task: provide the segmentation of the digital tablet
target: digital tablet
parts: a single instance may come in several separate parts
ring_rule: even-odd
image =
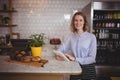
[[[55,50],[53,50],[53,54],[54,52],[55,54],[60,56],[63,57],[64,60],[66,61],[70,61],[62,52]]]

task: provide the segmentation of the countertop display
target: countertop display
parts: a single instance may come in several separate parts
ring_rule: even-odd
[[[72,75],[81,74],[82,71],[80,66],[79,63],[70,61],[57,61],[55,58],[55,54],[53,53],[53,49],[51,45],[47,45],[43,47],[42,58],[43,59],[45,59],[49,61],[43,66],[45,67],[38,67],[32,66],[21,64],[12,63],[5,61],[5,58],[9,57],[7,56],[0,56],[0,78],[1,80],[3,79],[7,80],[8,79],[5,79],[6,74],[7,74],[11,75],[9,77],[10,79],[8,80],[13,80],[13,79],[17,78],[17,80],[23,79],[24,76],[25,80],[29,79],[30,80],[35,79],[33,80],[38,80],[39,77],[39,80],[49,80],[47,79],[52,80],[61,80],[65,79],[63,78],[66,74],[66,76]],[[30,76],[31,74],[31,77],[26,77],[29,76]],[[15,77],[10,77],[13,76]]]

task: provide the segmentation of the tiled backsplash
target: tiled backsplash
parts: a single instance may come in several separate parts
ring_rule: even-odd
[[[82,8],[88,4],[91,0],[13,0],[13,8],[17,10],[18,11],[17,13],[13,13],[13,23],[17,24],[18,26],[13,28],[13,32],[15,32],[20,33],[20,37],[21,39],[25,38],[29,38],[30,35],[34,33],[44,33],[48,36],[51,37],[55,37],[64,38],[70,31],[70,27],[69,29],[71,18],[74,12],[79,11],[81,11]],[[4,35],[4,34],[8,33],[9,30],[6,28],[0,28],[0,35]]]

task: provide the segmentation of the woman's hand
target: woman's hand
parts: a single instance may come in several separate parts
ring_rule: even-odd
[[[55,55],[56,60],[63,61],[64,60],[61,56],[57,55]]]
[[[75,57],[72,57],[74,56],[67,54],[63,54],[71,61],[75,61]],[[60,61],[64,61],[64,58],[58,55],[55,55],[55,58]]]
[[[75,57],[69,54],[65,54],[66,57],[71,61],[75,61]]]

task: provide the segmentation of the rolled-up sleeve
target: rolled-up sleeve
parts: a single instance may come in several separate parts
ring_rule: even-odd
[[[64,53],[70,50],[70,44],[71,46],[70,39],[72,37],[70,37],[63,43],[62,44],[59,48],[58,51],[60,51]]]

